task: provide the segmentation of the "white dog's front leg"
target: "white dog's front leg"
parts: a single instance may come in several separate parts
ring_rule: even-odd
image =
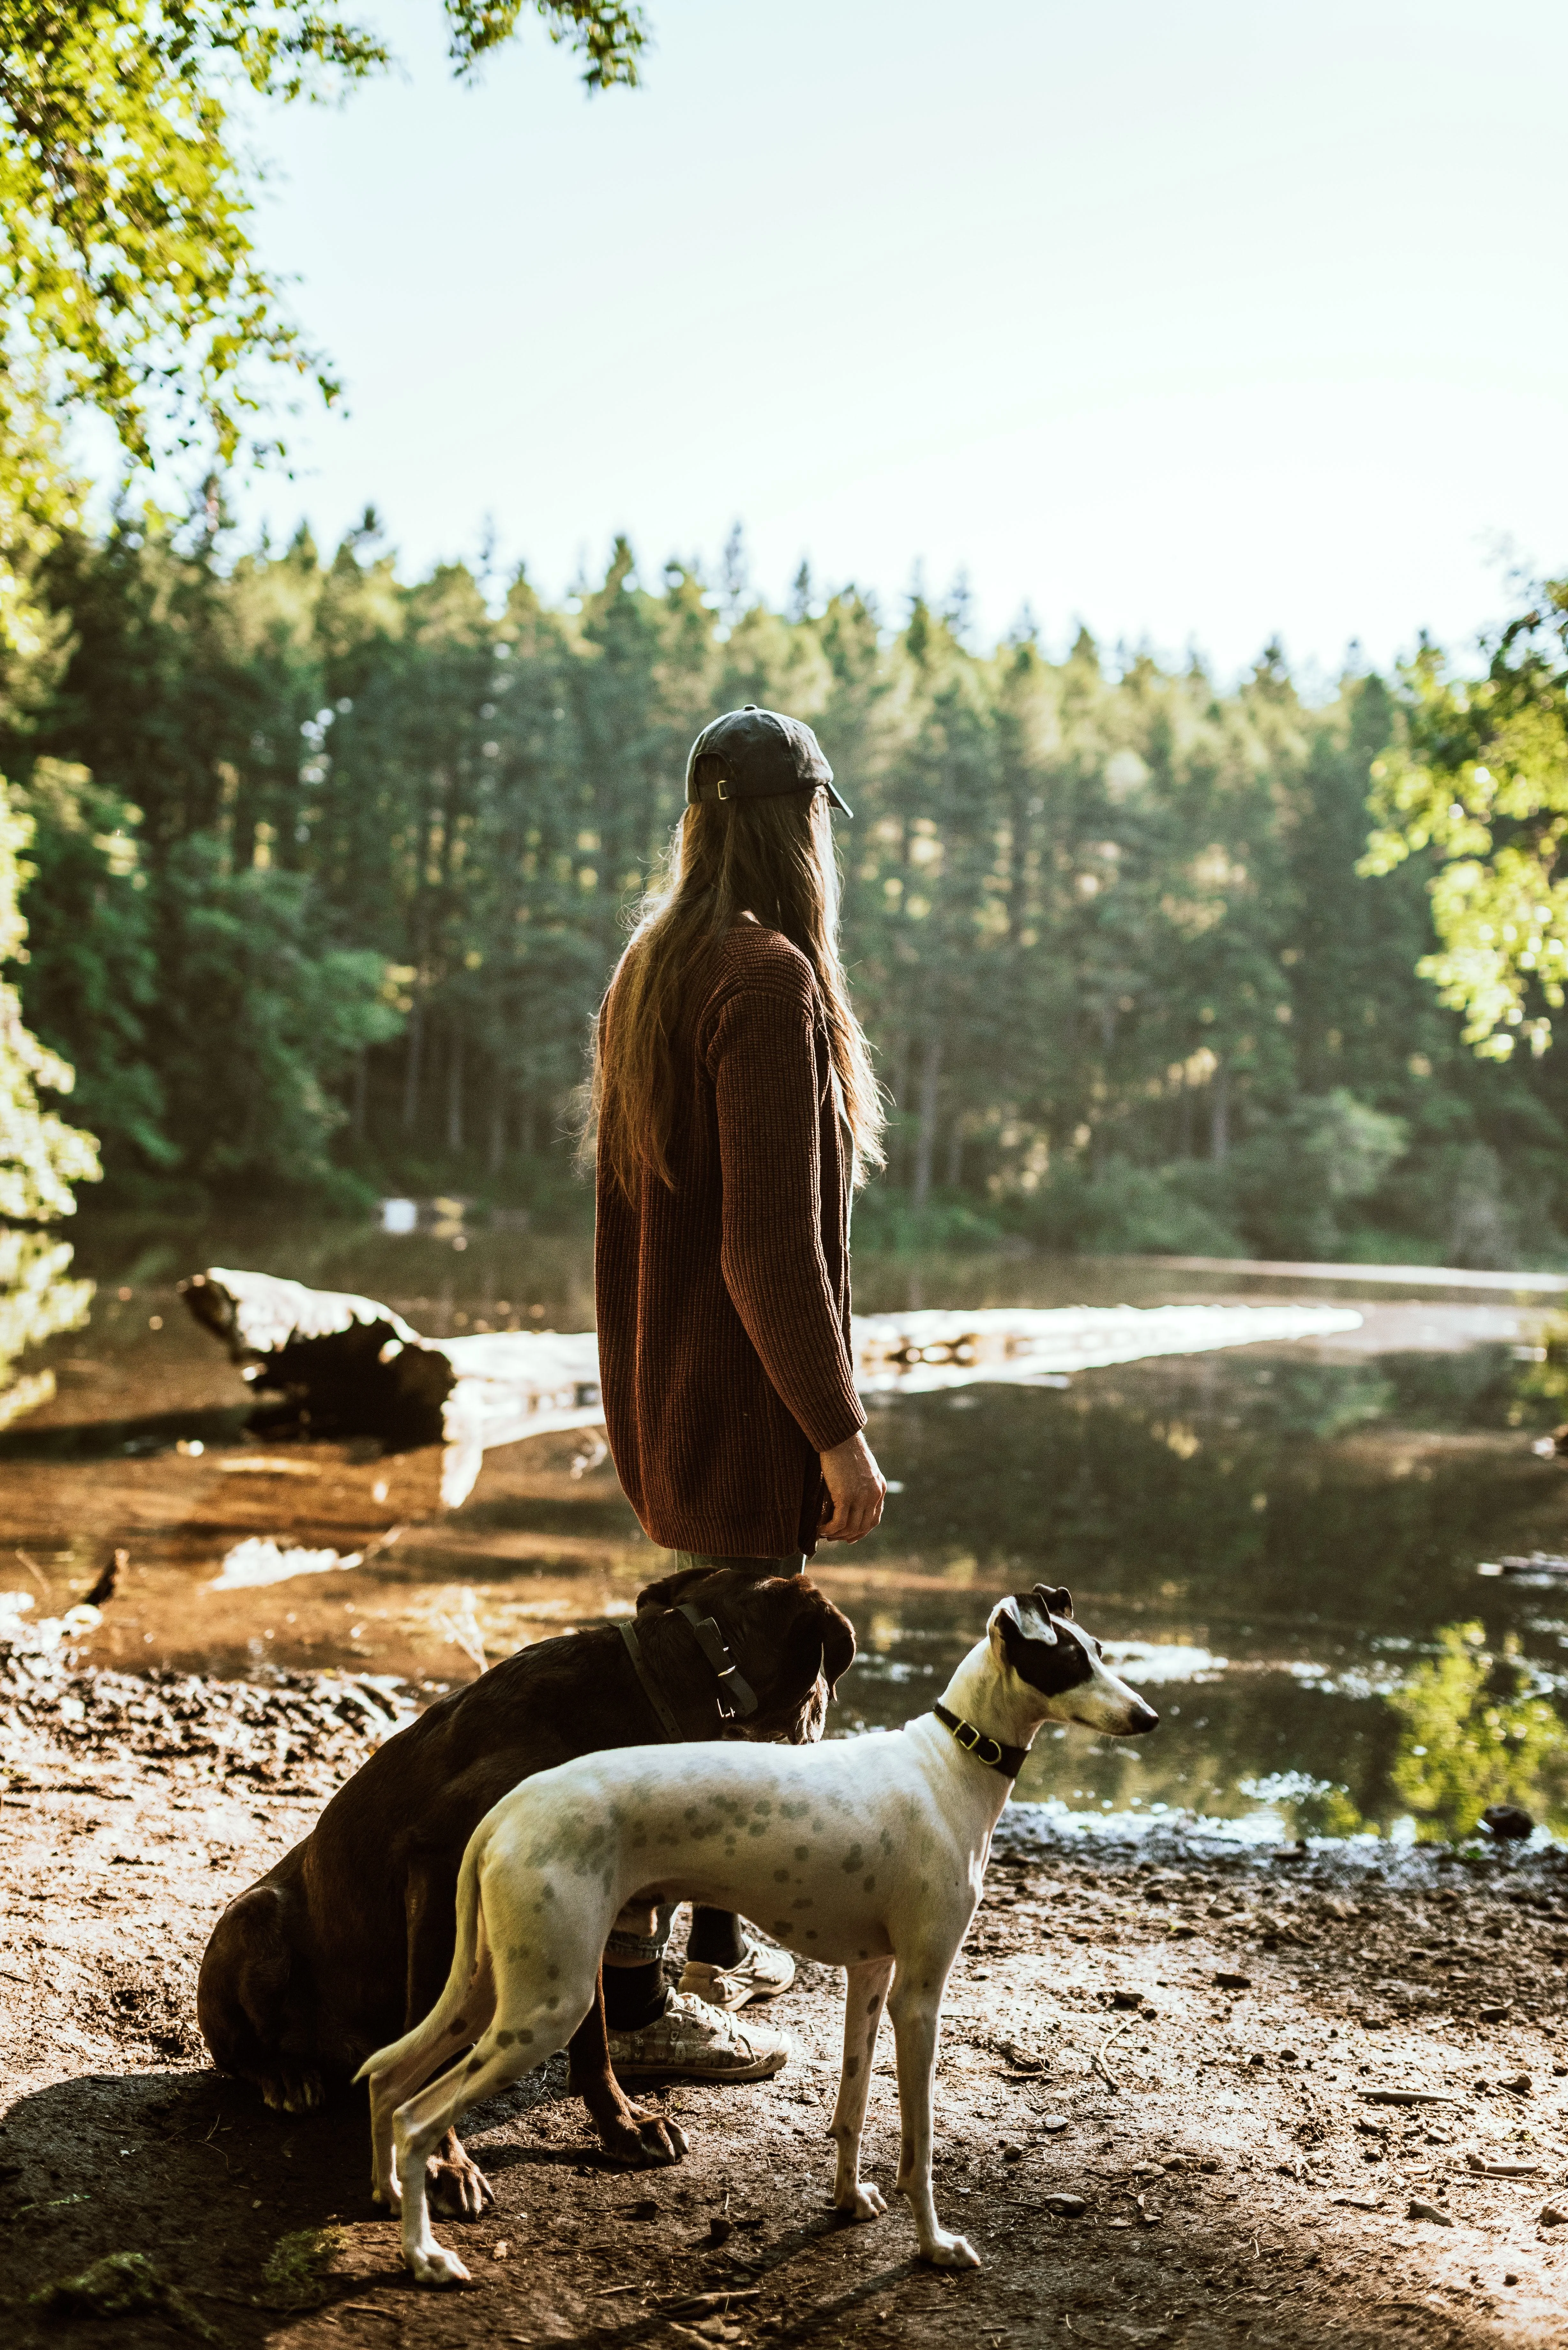
[[[878,2188],[859,2178],[859,2152],[868,2098],[874,2050],[878,2023],[893,1970],[891,1957],[846,1969],[844,2053],[839,2088],[829,2133],[838,2147],[834,2198],[835,2207],[866,2221],[884,2212],[887,2204]]]
[[[979,2267],[979,2257],[966,2239],[947,2232],[938,2224],[932,2191],[932,2153],[934,2125],[934,2078],[939,2034],[942,1981],[909,1986],[909,1969],[901,1960],[888,2005],[895,2031],[901,2128],[900,2161],[897,2185],[908,2199],[916,2224],[919,2256],[940,2266]]]

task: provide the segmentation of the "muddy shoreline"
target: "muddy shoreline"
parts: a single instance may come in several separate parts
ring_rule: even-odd
[[[495,2184],[497,2207],[477,2223],[441,2222],[477,2278],[456,2296],[418,2292],[400,2271],[392,2229],[369,2207],[365,2119],[355,2100],[306,2121],[276,2116],[209,2067],[194,2025],[195,1967],[218,1909],[297,1837],[414,1693],[387,1680],[295,1673],[237,1684],[190,1675],[73,1671],[66,1656],[11,1654],[0,1692],[0,2211],[13,2253],[0,2288],[0,2324],[9,2342],[453,2343],[781,2345],[1021,2345],[1040,2335],[1101,2344],[1568,2343],[1568,2230],[1539,2216],[1568,2193],[1568,1853],[1473,1856],[1372,1846],[1252,1848],[1174,1823],[1128,1842],[1069,1831],[1044,1806],[1012,1805],[1002,1817],[984,1902],[950,1985],[938,2088],[938,2209],[975,2241],[985,2266],[956,2277],[920,2267],[901,2205],[870,2228],[845,2227],[826,2208],[841,2002],[834,1971],[811,1968],[777,2012],[797,2051],[778,2080],[725,2091],[675,2084],[665,2094],[692,2139],[679,2170],[629,2175],[607,2167],[556,2068],[477,2113],[470,2141]],[[870,2174],[889,2189],[898,2143],[890,2039],[884,2026],[867,2135]],[[109,2319],[30,2297],[127,2253],[112,2288],[130,2307]]]

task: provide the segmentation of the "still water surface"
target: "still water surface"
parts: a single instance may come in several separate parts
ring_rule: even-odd
[[[1479,1573],[1505,1555],[1568,1553],[1568,1466],[1532,1449],[1563,1411],[1541,1394],[1536,1353],[1551,1310],[1539,1300],[1342,1283],[1325,1294],[1364,1314],[1357,1332],[1084,1372],[1054,1390],[985,1385],[878,1403],[868,1432],[893,1488],[883,1529],[853,1551],[824,1550],[813,1572],[857,1623],[862,1655],[840,1690],[839,1731],[893,1725],[930,1701],[1000,1593],[1044,1579],[1071,1586],[1081,1617],[1162,1712],[1160,1731],[1134,1743],[1047,1732],[1019,1789],[1082,1814],[1154,1818],[1187,1810],[1275,1833],[1467,1833],[1483,1804],[1511,1797],[1568,1832],[1568,1752],[1556,1700],[1568,1687],[1568,1586]],[[464,1508],[440,1510],[436,1451],[382,1458],[374,1446],[262,1442],[246,1434],[244,1386],[179,1302],[176,1280],[214,1261],[371,1295],[436,1338],[481,1328],[591,1326],[591,1255],[587,1243],[482,1232],[396,1237],[341,1226],[97,1226],[76,1235],[76,1323],[30,1349],[18,1367],[56,1388],[0,1437],[0,1586],[30,1593],[40,1615],[79,1600],[117,1548],[126,1563],[88,1653],[101,1662],[261,1672],[275,1665],[337,1666],[448,1684],[524,1641],[631,1608],[638,1586],[660,1570],[592,1435],[545,1436],[491,1453]],[[856,1262],[860,1308],[1324,1301],[1325,1284],[1088,1261],[970,1256]],[[258,1585],[223,1565],[244,1544],[314,1553],[316,1570]]]

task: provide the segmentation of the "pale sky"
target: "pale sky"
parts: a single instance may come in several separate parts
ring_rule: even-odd
[[[1568,259],[1556,223],[1568,43],[1563,0],[1522,0],[1505,16],[1456,0],[994,0],[986,8],[898,0],[647,0],[658,40],[643,89],[590,99],[535,22],[473,88],[451,84],[434,0],[376,8],[408,70],[336,110],[294,109],[259,126],[281,174],[262,222],[267,260],[299,276],[296,308],[346,380],[348,414],[296,422],[297,478],[250,486],[241,509],[286,535],[303,513],[327,545],[373,501],[410,570],[474,551],[491,517],[501,556],[556,594],[627,532],[650,580],[672,552],[715,561],[732,521],[742,522],[757,585],[779,598],[804,555],[819,582],[871,586],[897,617],[917,564],[933,593],[967,569],[981,641],[1005,629],[1026,600],[1054,647],[1082,617],[1103,640],[1202,650],[1228,675],[1278,631],[1294,662],[1333,672],[1352,639],[1386,663],[1426,628],[1460,649],[1507,604],[1504,565],[1568,568]]]

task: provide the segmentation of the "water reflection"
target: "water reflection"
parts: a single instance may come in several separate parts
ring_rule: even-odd
[[[1282,1832],[1467,1834],[1487,1803],[1511,1799],[1568,1830],[1555,1689],[1568,1666],[1562,1595],[1476,1575],[1481,1562],[1563,1549],[1563,1462],[1531,1448],[1563,1415],[1538,1305],[1354,1295],[1364,1326],[1298,1343],[1075,1371],[1064,1388],[985,1384],[874,1400],[872,1439],[897,1488],[885,1528],[854,1553],[824,1552],[819,1577],[860,1627],[862,1659],[841,1687],[843,1729],[898,1722],[929,1701],[1002,1590],[1063,1581],[1130,1679],[1150,1685],[1163,1726],[1136,1748],[1071,1732],[1040,1742],[1020,1789],[1085,1814],[1268,1816]],[[180,1307],[173,1283],[201,1263],[243,1263],[385,1300],[419,1330],[444,1339],[587,1326],[591,1263],[583,1243],[511,1233],[450,1238],[299,1226],[227,1233],[99,1225],[78,1236],[86,1284],[56,1262],[38,1340],[0,1359],[57,1388],[0,1439],[0,1552],[52,1616],[83,1596],[114,1547],[130,1562],[91,1648],[107,1662],[169,1661],[244,1672],[276,1663],[343,1664],[436,1682],[464,1679],[518,1643],[623,1610],[658,1566],[592,1438],[563,1432],[488,1452],[472,1498],[455,1513],[440,1508],[440,1446],[387,1458],[372,1440],[307,1443],[247,1436],[244,1382]],[[996,1258],[926,1264],[925,1295],[968,1308],[1290,1303],[1224,1277]],[[867,1310],[904,1311],[911,1284],[907,1263],[857,1264]]]
[[[1474,1620],[1441,1627],[1438,1657],[1419,1665],[1387,1701],[1401,1725],[1398,1752],[1392,1770],[1392,1781],[1417,1820],[1417,1835],[1428,1840],[1448,1840],[1471,1835],[1488,1806],[1513,1804],[1560,1831],[1568,1824],[1568,1731],[1522,1659],[1518,1636],[1506,1635],[1500,1654],[1488,1648],[1485,1626]]]
[[[0,1429],[38,1408],[57,1393],[56,1373],[47,1363],[23,1373],[19,1367],[24,1356],[61,1334],[80,1329],[88,1321],[95,1291],[92,1280],[67,1278],[74,1256],[73,1246],[38,1232],[0,1225]]]

